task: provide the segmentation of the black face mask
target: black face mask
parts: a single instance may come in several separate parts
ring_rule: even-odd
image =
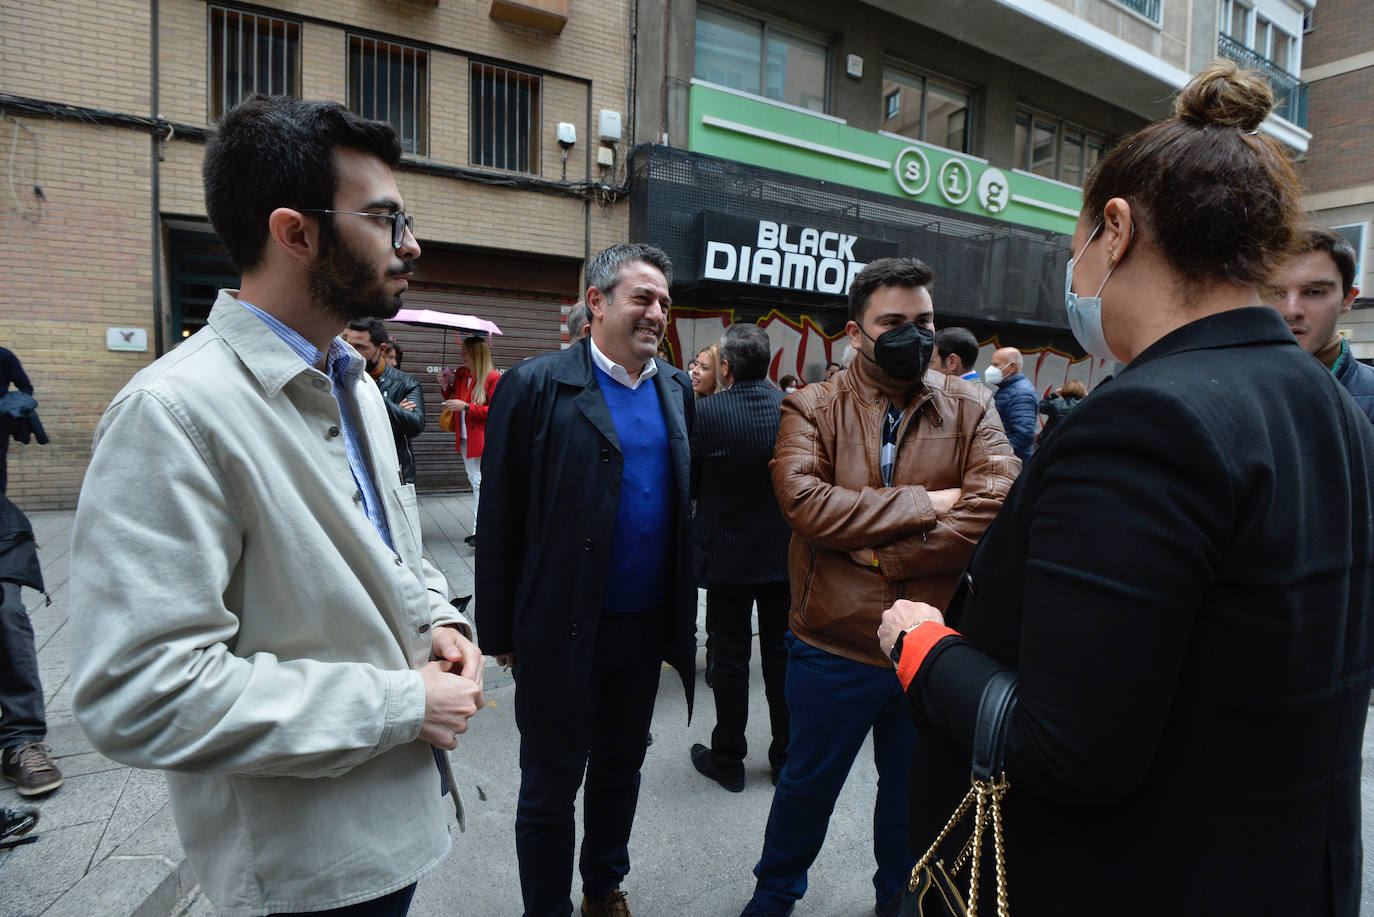
[[[934,349],[934,334],[930,329],[919,326],[912,322],[905,322],[874,339],[861,329],[861,333],[874,343],[874,355],[871,359],[891,378],[901,381],[908,381],[918,377],[928,368]]]

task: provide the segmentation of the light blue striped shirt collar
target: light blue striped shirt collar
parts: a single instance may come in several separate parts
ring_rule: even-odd
[[[395,550],[376,483],[367,465],[360,424],[345,393],[364,366],[362,359],[352,355],[340,337],[335,336],[330,343],[326,363],[328,374],[333,382],[333,393],[339,409],[347,456],[356,487],[361,495],[366,515],[388,548]],[[273,332],[310,366],[315,366],[322,358],[319,349],[279,319],[239,298],[239,303],[261,319]]]

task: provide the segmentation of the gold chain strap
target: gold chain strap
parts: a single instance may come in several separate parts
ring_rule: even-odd
[[[908,892],[916,892],[919,872],[928,867],[930,859],[936,854],[937,849],[951,830],[962,820],[969,807],[976,795],[976,788],[971,787],[944,827],[914,868],[909,883]]]
[[[954,861],[949,873],[952,879],[966,863],[970,863],[970,885],[967,910],[968,917],[976,917],[977,909],[983,832],[990,822],[992,830],[996,870],[998,917],[1009,917],[1009,902],[1001,814],[1001,801],[1009,786],[1004,775],[994,781],[975,781],[930,847],[913,868],[907,891],[915,893],[921,871],[927,868],[937,849],[956,825],[962,821],[971,806],[975,806],[973,833]]]

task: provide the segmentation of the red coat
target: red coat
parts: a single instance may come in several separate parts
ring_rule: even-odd
[[[469,406],[464,415],[466,420],[467,438],[466,458],[479,458],[482,454],[484,445],[486,420],[489,406],[500,375],[499,371],[492,369],[485,378],[485,404],[472,404],[472,397],[474,389],[474,376],[467,367],[459,367],[453,378],[454,390],[452,398],[468,402]],[[455,450],[461,450],[461,436],[463,427],[456,415],[454,421]]]

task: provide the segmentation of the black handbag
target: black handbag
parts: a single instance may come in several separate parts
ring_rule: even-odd
[[[1003,769],[1007,732],[1016,701],[1016,674],[1006,670],[996,673],[985,687],[980,700],[973,747],[971,787],[935,840],[914,867],[906,891],[883,910],[881,917],[977,917],[980,870],[984,836],[990,826],[995,857],[997,917],[1008,917],[1009,913],[1000,803],[1009,786]],[[951,831],[971,813],[973,817],[972,835],[947,869],[938,849]],[[967,900],[960,894],[956,877],[966,865],[969,871],[969,888]]]

